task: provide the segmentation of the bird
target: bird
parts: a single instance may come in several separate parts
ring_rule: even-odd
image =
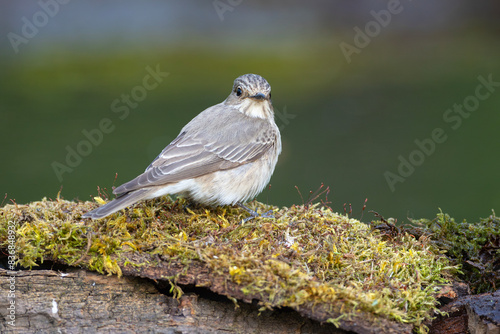
[[[230,205],[239,205],[251,214],[251,218],[260,214],[247,208],[243,203],[254,198],[261,193],[269,182],[274,171],[282,148],[280,131],[274,120],[274,111],[271,99],[271,86],[262,76],[255,74],[246,74],[235,78],[230,95],[222,102],[206,109],[196,116],[182,128],[178,136],[169,144],[162,151],[143,172],[135,178],[115,188],[112,192],[118,197],[100,207],[84,214],[82,218],[101,219],[140,201],[168,195],[182,196],[192,202],[210,207]]]

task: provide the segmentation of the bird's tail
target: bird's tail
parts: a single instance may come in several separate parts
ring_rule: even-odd
[[[88,212],[83,215],[82,218],[87,218],[98,219],[103,218],[109,215],[127,207],[137,202],[146,198],[151,193],[152,189],[140,189],[127,193],[123,194],[118,197],[110,202],[94,210]]]

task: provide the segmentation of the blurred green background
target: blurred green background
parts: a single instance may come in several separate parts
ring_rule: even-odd
[[[500,5],[493,0],[476,3],[464,1],[400,1],[397,13],[390,13],[385,1],[292,1],[288,3],[268,1],[189,1],[164,3],[159,1],[96,1],[60,3],[55,0],[29,1],[1,1],[0,23],[0,100],[2,155],[0,186],[1,195],[22,203],[48,197],[55,198],[61,186],[63,198],[89,200],[96,195],[98,186],[110,189],[138,175],[196,114],[226,98],[236,77],[246,73],[256,73],[265,77],[272,86],[276,120],[282,131],[283,151],[271,182],[272,186],[259,196],[259,201],[280,206],[304,203],[294,186],[299,188],[306,202],[309,191],[315,191],[322,183],[330,188],[328,199],[335,210],[343,212],[344,203],[352,203],[353,215],[359,218],[364,201],[368,198],[364,220],[373,218],[367,209],[400,219],[431,217],[441,208],[456,218],[475,219],[489,215],[492,209],[500,210],[499,169],[500,86],[454,129],[443,118],[446,110],[475,94],[479,75],[500,83]],[[401,156],[407,159],[417,148],[415,141],[429,138],[435,128],[442,128],[447,137],[413,172],[391,188],[386,179],[385,172],[397,174]],[[148,66],[170,74],[122,119],[111,107],[112,101],[140,91]],[[105,117],[112,121],[113,128],[72,167],[58,177],[53,163],[66,164],[67,148],[77,150],[86,139],[82,131],[93,131]],[[356,47],[356,40],[366,43],[347,59],[341,49],[342,42]],[[391,14],[378,24],[372,11],[378,15]],[[370,35],[356,38],[356,27]]]

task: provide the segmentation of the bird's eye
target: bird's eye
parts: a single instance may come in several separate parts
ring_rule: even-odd
[[[236,91],[236,95],[239,96],[243,95],[242,94],[242,90],[241,87],[237,87]]]

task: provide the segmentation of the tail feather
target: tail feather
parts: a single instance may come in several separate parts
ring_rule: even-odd
[[[146,198],[150,193],[152,189],[140,189],[122,195],[114,199],[110,202],[98,208],[88,212],[83,215],[82,218],[87,218],[98,219],[103,218]]]

